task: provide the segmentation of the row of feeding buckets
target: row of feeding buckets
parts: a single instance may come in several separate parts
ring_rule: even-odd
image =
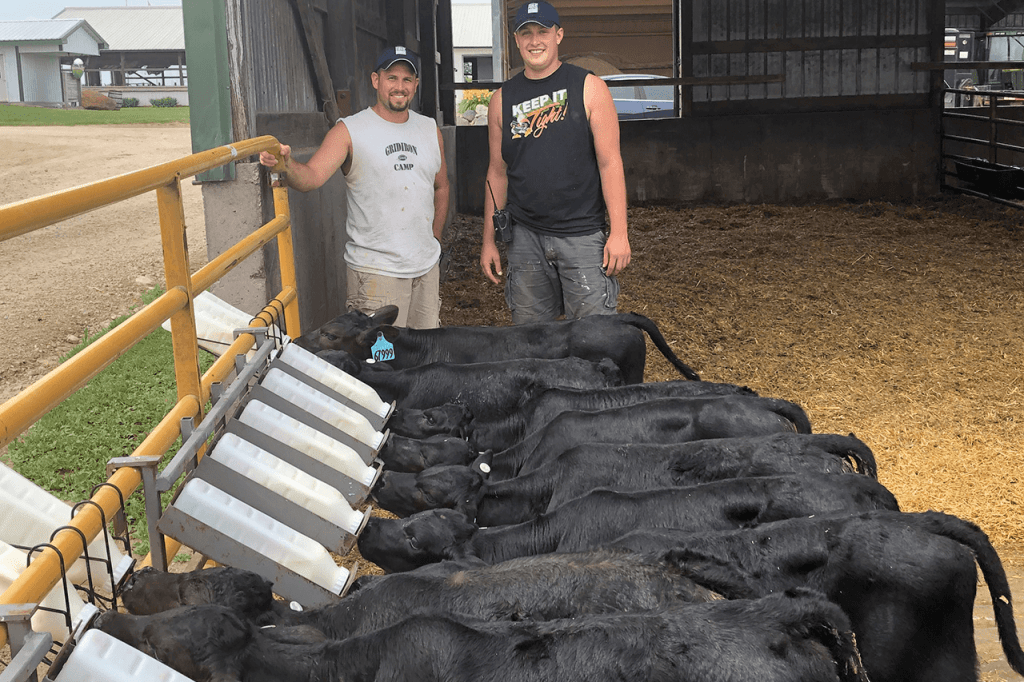
[[[353,509],[364,502],[381,469],[372,465],[387,436],[380,430],[393,410],[370,387],[284,339],[283,347],[245,397],[212,448],[161,518],[159,530],[216,561],[254,571],[273,581],[278,594],[306,606],[322,605],[342,595],[354,576],[336,564],[330,553],[346,554],[370,512]],[[206,292],[196,297],[197,333],[223,348],[234,340],[234,330],[247,327],[252,317]]]
[[[159,519],[158,530],[216,562],[255,571],[274,583],[275,593],[304,607],[322,606],[343,596],[354,579],[354,572],[337,565],[331,553],[345,555],[370,515],[370,508],[359,511],[381,471],[375,456],[388,437],[383,427],[394,409],[366,385],[272,331],[284,344],[228,418],[208,452]],[[11,545],[30,546],[47,541],[53,529],[68,522],[68,506],[6,467],[0,470],[0,539],[9,544],[0,546],[0,592],[25,568],[25,554]],[[186,680],[182,675],[103,633],[89,629],[78,640],[55,680]],[[233,342],[235,330],[249,327],[252,317],[205,291],[194,299],[199,344],[218,355]],[[63,615],[39,610],[32,619],[33,630],[50,632],[55,641],[65,641],[69,634]],[[115,582],[131,567],[131,559],[108,541],[115,564]],[[43,603],[65,611],[65,593],[60,583]],[[86,576],[82,559],[68,570],[68,581],[81,585]],[[84,603],[72,587],[69,591],[73,621],[81,614]],[[89,546],[90,556],[107,557],[102,535]],[[110,578],[93,569],[93,584],[110,591]]]

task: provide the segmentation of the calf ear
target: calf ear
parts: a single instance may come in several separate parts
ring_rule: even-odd
[[[598,370],[605,376],[608,383],[612,386],[622,386],[624,382],[621,370],[615,362],[609,358],[602,358],[597,365]]]
[[[489,477],[493,455],[493,450],[488,449],[478,455],[476,459],[472,462],[471,467],[474,471],[481,474],[485,480]]]
[[[394,323],[399,314],[399,308],[394,305],[389,305],[378,309],[370,318],[372,326],[385,325],[390,325]]]
[[[217,603],[206,581],[200,575],[191,575],[180,583],[179,594],[179,600],[181,605],[199,605]]]
[[[460,512],[466,516],[469,520],[475,520],[479,502],[478,495],[475,490],[470,497],[459,501],[454,508],[455,510]]]

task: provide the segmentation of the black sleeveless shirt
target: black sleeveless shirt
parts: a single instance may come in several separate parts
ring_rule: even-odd
[[[502,84],[502,156],[507,166],[508,188],[507,207],[516,223],[540,233],[563,236],[589,234],[606,227],[605,206],[593,138],[584,104],[584,82],[590,71],[564,62],[555,72],[543,79],[531,80],[520,73]]]

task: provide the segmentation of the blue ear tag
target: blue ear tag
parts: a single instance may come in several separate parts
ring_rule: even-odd
[[[382,332],[379,332],[377,339],[371,348],[374,361],[387,361],[395,359],[395,353],[393,344],[386,340]]]

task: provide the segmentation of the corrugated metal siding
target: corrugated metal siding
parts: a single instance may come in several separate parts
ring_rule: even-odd
[[[0,93],[0,101],[7,102],[15,102],[20,101],[18,91],[15,47],[11,46],[0,46],[0,72],[3,76],[3,80],[5,87]]]
[[[154,51],[185,50],[183,17],[181,6],[153,7],[66,8],[55,17],[59,19],[85,19],[103,38],[109,44],[109,49],[117,51],[135,50]]]
[[[60,80],[60,70],[57,54],[21,54],[21,67],[23,82],[24,97],[26,102],[61,102],[63,98]]]
[[[981,17],[977,14],[954,14],[945,16],[945,27],[975,30],[979,30],[981,26]]]
[[[912,72],[911,63],[929,61],[931,28],[926,19],[930,0],[893,0],[883,3],[873,0],[693,0],[693,76],[707,76],[785,74],[785,83],[760,85],[693,87],[693,102],[876,95],[923,94],[930,92],[928,72]]]
[[[98,56],[100,51],[96,40],[84,27],[80,27],[69,35],[63,49],[64,53],[77,54],[84,54]]]
[[[492,13],[490,3],[482,4],[453,4],[452,8],[453,48],[469,48],[484,47],[489,48],[492,44]]]
[[[1009,15],[994,25],[995,28],[1024,28],[1024,12]]]
[[[982,22],[982,15],[976,14],[950,14],[945,16],[945,26],[955,28],[973,30],[981,30]],[[999,21],[992,24],[991,29],[1024,28],[1024,12],[1019,12],[1008,15]]]
[[[318,105],[311,67],[305,55],[301,26],[289,3],[278,0],[252,0],[242,4],[242,30],[246,45],[247,61],[252,74],[255,100],[251,105],[259,113],[308,112],[318,111]],[[320,13],[313,12],[318,30],[322,31]]]

